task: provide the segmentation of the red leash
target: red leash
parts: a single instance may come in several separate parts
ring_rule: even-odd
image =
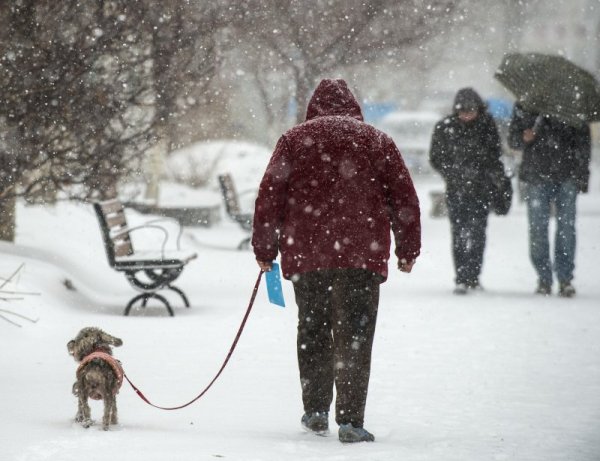
[[[263,271],[261,270],[255,284],[249,304],[241,324],[235,338],[224,362],[216,375],[204,390],[196,397],[187,403],[174,407],[164,407],[153,404],[148,399],[130,380],[124,372],[124,376],[139,397],[148,404],[156,408],[164,410],[174,410],[181,409],[190,405],[202,397],[206,393],[221,374],[231,357],[239,340],[254,303],[261,279]]]

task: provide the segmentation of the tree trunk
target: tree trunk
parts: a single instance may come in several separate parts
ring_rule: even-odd
[[[16,220],[16,197],[9,198],[0,200],[0,240],[11,242],[14,242],[15,238]]]
[[[296,80],[296,99],[297,103],[296,120],[297,123],[301,123],[305,121],[308,104],[319,81],[319,77],[323,74],[318,68],[311,65],[306,65],[303,67],[296,67],[292,69]],[[330,73],[328,69],[324,69],[325,74]]]
[[[313,83],[310,79],[299,77],[296,82],[296,123],[301,123],[305,120],[306,116],[306,109],[308,106],[308,102],[311,96],[312,84]]]
[[[158,205],[159,195],[159,184],[164,168],[166,156],[168,152],[169,141],[168,141],[166,136],[161,136],[157,142],[148,152],[146,167],[147,174],[145,199],[149,200]]]

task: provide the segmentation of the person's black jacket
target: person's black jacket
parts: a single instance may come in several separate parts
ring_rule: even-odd
[[[479,205],[483,208],[489,208],[491,194],[494,190],[494,182],[504,177],[504,168],[500,158],[502,153],[500,137],[495,123],[479,96],[475,98],[479,115],[475,120],[465,123],[458,118],[458,110],[463,108],[461,102],[464,97],[474,97],[468,93],[460,93],[468,90],[474,93],[471,89],[460,90],[457,95],[454,113],[440,121],[436,126],[433,133],[430,151],[430,162],[433,168],[438,171],[446,182],[449,202],[458,194],[461,200],[466,199],[477,202],[473,206]]]
[[[511,148],[524,151],[519,173],[520,179],[528,183],[538,183],[545,180],[560,182],[570,179],[575,180],[580,191],[587,192],[589,177],[589,166],[591,154],[591,137],[589,125],[584,123],[581,127],[570,126],[552,116],[535,114],[524,110],[519,104],[515,104],[509,130],[508,144]],[[523,139],[523,131],[529,128],[533,129],[536,133],[535,139],[529,143],[525,143]]]

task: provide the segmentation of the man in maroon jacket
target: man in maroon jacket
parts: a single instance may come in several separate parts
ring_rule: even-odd
[[[361,108],[343,80],[324,79],[317,87],[308,105],[306,121],[287,131],[279,140],[260,185],[255,207],[252,243],[257,261],[262,270],[268,271],[280,251],[283,276],[292,281],[299,310],[297,347],[304,411],[301,423],[308,430],[318,433],[328,432],[328,413],[333,397],[333,384],[336,388],[336,421],[339,425],[339,439],[343,442],[374,441],[374,436],[363,428],[364,415],[370,371],[371,353],[379,299],[379,284],[386,280],[392,230],[394,237],[399,270],[410,273],[420,250],[420,209],[413,183],[397,148],[390,137],[363,122]]]

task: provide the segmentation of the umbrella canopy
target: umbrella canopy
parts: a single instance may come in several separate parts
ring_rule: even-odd
[[[600,121],[600,85],[592,74],[560,56],[535,53],[523,54],[507,54],[494,75],[507,89],[513,93],[525,110],[540,113],[553,115],[569,124],[578,125],[587,122]]]

